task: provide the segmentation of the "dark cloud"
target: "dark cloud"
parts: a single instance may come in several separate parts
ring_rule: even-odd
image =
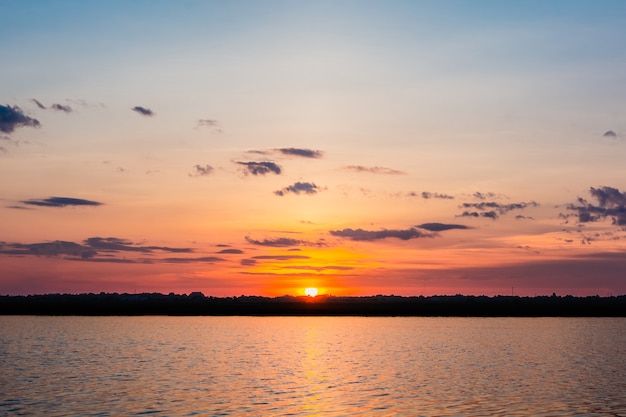
[[[515,219],[520,220],[534,220],[536,219],[530,216],[517,215],[516,214]]]
[[[76,256],[82,258],[89,258],[95,256],[96,252],[91,248],[72,242],[56,240],[58,241],[29,244],[22,244],[18,243],[8,244],[0,250],[0,253],[8,255],[30,255],[54,257],[63,255]]]
[[[156,246],[139,246],[132,242],[127,240],[113,237],[104,238],[98,237],[93,237],[85,240],[85,244],[94,249],[115,252],[126,251],[133,252],[150,253],[154,251],[159,251],[177,253],[189,253],[194,251],[190,248],[176,248]]]
[[[316,184],[307,182],[297,182],[292,185],[286,187],[281,190],[274,191],[274,195],[283,196],[290,193],[297,194],[303,194],[312,195],[317,193],[321,189]]]
[[[529,207],[537,207],[539,204],[533,201],[529,202],[525,202],[505,204],[494,202],[464,203],[458,206],[460,208],[477,210],[475,211],[470,211],[466,210],[461,214],[456,217],[484,217],[494,219],[498,219],[499,215],[503,215],[513,210],[520,210]]]
[[[252,257],[255,260],[279,260],[283,261],[285,260],[306,259],[310,259],[310,257],[309,256],[301,255],[261,255]]]
[[[417,226],[416,227],[427,230],[433,232],[437,232],[455,229],[470,229],[470,227],[464,225],[456,224],[431,223],[425,223]]]
[[[225,259],[217,257],[200,257],[196,258],[164,258],[161,262],[168,263],[211,263],[225,261]]]
[[[154,112],[150,109],[140,106],[136,106],[131,109],[132,110],[144,116],[150,116],[148,117],[154,116]]]
[[[388,168],[375,166],[373,167],[368,167],[357,165],[342,166],[342,170],[346,171],[372,173],[376,174],[391,175],[405,175],[405,172]]]
[[[580,223],[585,223],[603,220],[608,217],[612,217],[613,224],[620,226],[626,225],[626,192],[621,192],[615,188],[607,186],[603,186],[598,188],[590,187],[589,194],[598,201],[597,205],[593,204],[582,198],[578,198],[577,204],[570,204],[566,206],[568,210],[576,212]],[[569,215],[562,214],[561,217],[567,218]]]
[[[303,240],[282,237],[271,239],[256,240],[246,236],[245,238],[248,243],[255,245],[261,246],[278,247],[301,246],[325,246],[325,243],[321,241],[314,242]]]
[[[34,99],[31,99],[32,102],[36,104],[38,108],[42,109],[46,109],[46,106],[44,105],[39,101],[38,100],[33,98]]]
[[[241,254],[245,253],[241,250],[237,249],[224,249],[216,253],[221,254]]]
[[[498,218],[497,212],[493,211],[483,212],[469,211],[465,211],[455,217],[473,217],[475,218],[482,217],[494,219],[494,220]]]
[[[13,132],[17,127],[40,127],[41,125],[39,121],[24,114],[22,110],[18,106],[0,105],[0,131],[8,134]]]
[[[278,175],[282,173],[282,168],[274,162],[265,161],[259,162],[241,162],[237,161],[236,163],[245,167],[245,172],[254,175],[264,175],[272,172]]]
[[[305,149],[301,148],[279,148],[275,150],[285,155],[297,156],[301,157],[310,158],[320,158],[323,156],[323,152],[318,150]]]
[[[330,231],[329,233],[333,236],[346,238],[355,241],[372,241],[390,238],[395,238],[403,240],[406,240],[418,238],[433,237],[431,233],[426,233],[415,228],[411,228],[403,230],[391,230],[385,229],[377,231],[371,231],[360,229],[356,229],[346,228],[348,229]]]
[[[257,263],[257,261],[253,259],[242,259],[240,262],[241,265],[244,266],[249,266],[256,265]]]
[[[418,193],[412,192],[408,194],[408,196],[413,197],[420,197],[424,199],[454,199],[454,197],[446,194],[443,194],[435,192],[424,192]]]
[[[616,138],[617,136],[616,132],[612,130],[607,130],[603,135],[603,137],[607,137]]]
[[[22,201],[23,204],[45,207],[55,207],[78,206],[98,206],[103,205],[103,203],[95,201],[88,200],[76,198],[64,197],[51,197],[43,199],[34,199]]]
[[[196,164],[193,168],[193,172],[188,175],[191,177],[209,176],[214,170],[213,166],[208,165],[204,165],[204,166]]]
[[[69,106],[67,105],[57,104],[52,104],[51,107],[51,109],[59,111],[62,111],[66,113],[70,113],[74,110]]]

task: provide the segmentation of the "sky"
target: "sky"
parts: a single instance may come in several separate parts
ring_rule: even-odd
[[[308,286],[336,296],[387,295],[626,295],[626,2],[620,1],[324,1],[78,1],[0,0],[0,57],[0,294],[119,292],[203,293],[211,296],[260,295],[302,295]]]

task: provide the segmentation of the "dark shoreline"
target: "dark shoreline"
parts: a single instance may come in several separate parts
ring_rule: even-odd
[[[227,297],[207,297],[198,292],[186,295],[150,293],[134,294],[100,293],[96,294],[54,294],[19,296],[0,296],[0,315],[70,315],[93,316],[131,316],[154,315],[181,316],[445,316],[468,317],[626,317],[626,295],[611,297],[538,296],[534,297],[502,296],[445,296],[415,297],[387,296],[349,297],[319,296],[314,298],[285,296],[273,298],[253,296]]]

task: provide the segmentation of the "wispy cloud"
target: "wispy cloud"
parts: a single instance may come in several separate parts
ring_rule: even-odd
[[[472,196],[473,197],[480,200],[493,199],[499,197],[499,195],[495,193],[491,192],[487,192],[485,193],[477,191],[473,193]]]
[[[52,104],[50,108],[54,110],[61,111],[66,113],[70,113],[74,110],[69,106],[56,103],[54,104]]]
[[[136,112],[141,115],[151,117],[155,115],[155,114],[151,109],[140,106],[136,106],[131,109],[131,110]]]
[[[197,124],[198,127],[214,127],[218,126],[218,121],[214,119],[198,119]]]
[[[107,238],[94,237],[86,239],[82,244],[73,242],[58,240],[47,242],[25,244],[23,243],[10,243],[0,244],[0,255],[59,257],[71,261],[81,261],[115,263],[150,263],[165,262],[169,263],[198,262],[213,262],[222,258],[211,257],[189,258],[167,258],[161,259],[157,257],[143,258],[126,258],[128,254],[133,253],[153,256],[156,252],[175,253],[190,253],[194,251],[189,248],[177,248],[158,246],[151,246],[139,245],[125,239],[111,237]]]
[[[297,156],[307,158],[323,158],[323,152],[319,150],[315,150],[303,148],[279,148],[275,150],[282,154],[292,156]]]
[[[50,242],[34,243],[30,244],[14,243],[4,245],[0,251],[1,254],[10,255],[30,255],[54,257],[64,255],[86,258],[95,256],[96,252],[91,248],[72,242],[58,240]]]
[[[248,243],[259,246],[278,247],[301,246],[325,246],[325,243],[322,241],[312,242],[307,240],[303,240],[281,237],[270,239],[257,240],[247,236],[245,238]]]
[[[244,162],[236,161],[236,163],[244,167],[245,173],[249,173],[253,175],[265,175],[272,172],[278,175],[282,173],[282,168],[274,162],[265,161],[257,162]]]
[[[333,236],[345,238],[355,241],[373,241],[391,238],[406,240],[420,238],[428,238],[433,237],[433,235],[414,228],[396,230],[390,229],[386,229],[375,231],[348,228],[341,230],[335,230],[328,232]]]
[[[615,138],[617,137],[617,133],[616,132],[612,130],[607,130],[602,136],[604,137]]]
[[[41,102],[34,98],[32,98],[31,101],[36,104],[37,107],[41,109],[46,109],[46,106],[41,103]]]
[[[103,238],[99,237],[92,237],[85,240],[85,244],[91,248],[99,250],[118,252],[122,251],[133,252],[152,253],[150,252],[158,251],[176,253],[189,253],[194,251],[190,248],[179,248],[156,246],[144,246],[138,245],[128,240],[114,237]]]
[[[345,171],[349,171],[361,173],[369,173],[387,175],[406,175],[406,172],[401,171],[379,166],[369,167],[358,165],[351,165],[340,168]]]
[[[530,207],[536,207],[540,204],[534,201],[525,202],[505,204],[494,202],[464,203],[458,207],[466,210],[456,217],[483,217],[490,218],[494,220],[500,216],[498,215],[503,215],[513,210],[521,210]],[[469,209],[474,209],[474,211],[468,210]]]
[[[424,199],[454,199],[454,196],[453,196],[446,194],[434,192],[423,192],[419,193],[413,192],[411,192],[407,194],[407,196],[412,197],[420,197]]]
[[[225,261],[225,259],[217,257],[213,257],[208,257],[184,258],[166,258],[162,259],[162,262],[167,263],[176,263],[180,264],[193,263],[214,263],[218,262]]]
[[[22,110],[18,106],[0,105],[0,131],[9,134],[19,127],[40,127],[41,125],[39,121],[24,114]]]
[[[243,251],[239,249],[234,249],[230,248],[228,249],[223,249],[216,253],[221,254],[241,254],[245,253]]]
[[[283,261],[287,260],[306,259],[310,259],[310,256],[300,255],[258,255],[260,256],[256,256],[252,257],[252,259],[259,260],[278,260]]]
[[[216,133],[222,133],[222,129],[220,127],[218,120],[214,119],[210,119],[206,118],[207,119],[198,119],[196,123],[196,129],[203,128],[207,128],[212,131]]]
[[[38,100],[33,98],[31,101],[36,104],[38,108],[43,109],[50,109],[67,113],[71,113],[73,110],[69,105],[65,105],[56,103],[53,104],[49,107],[47,107],[42,103]]]
[[[433,232],[437,232],[455,229],[470,229],[470,227],[464,225],[456,224],[448,224],[438,223],[426,223],[418,225],[416,227]]]
[[[203,166],[198,164],[197,164],[195,165],[194,165],[192,173],[189,174],[190,177],[196,177],[207,176],[211,174],[214,170],[214,168],[208,164]]]
[[[498,218],[498,214],[494,211],[492,210],[490,211],[481,212],[473,211],[464,211],[460,214],[456,215],[456,217],[472,217],[476,218],[480,217],[489,218],[494,220]]]
[[[280,190],[274,191],[274,195],[283,196],[290,193],[295,194],[303,194],[312,195],[317,193],[321,189],[316,184],[307,182],[297,182],[292,185],[285,187]]]
[[[104,204],[100,202],[83,199],[67,197],[50,197],[43,199],[34,199],[26,200],[22,201],[23,204],[44,207],[56,207],[79,206],[100,206]]]

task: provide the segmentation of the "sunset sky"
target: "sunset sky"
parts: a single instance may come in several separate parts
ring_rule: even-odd
[[[626,2],[622,1],[228,1],[0,1],[0,294],[122,292],[202,293],[215,296],[304,294],[306,286],[333,295],[533,294],[611,295],[626,294]]]

